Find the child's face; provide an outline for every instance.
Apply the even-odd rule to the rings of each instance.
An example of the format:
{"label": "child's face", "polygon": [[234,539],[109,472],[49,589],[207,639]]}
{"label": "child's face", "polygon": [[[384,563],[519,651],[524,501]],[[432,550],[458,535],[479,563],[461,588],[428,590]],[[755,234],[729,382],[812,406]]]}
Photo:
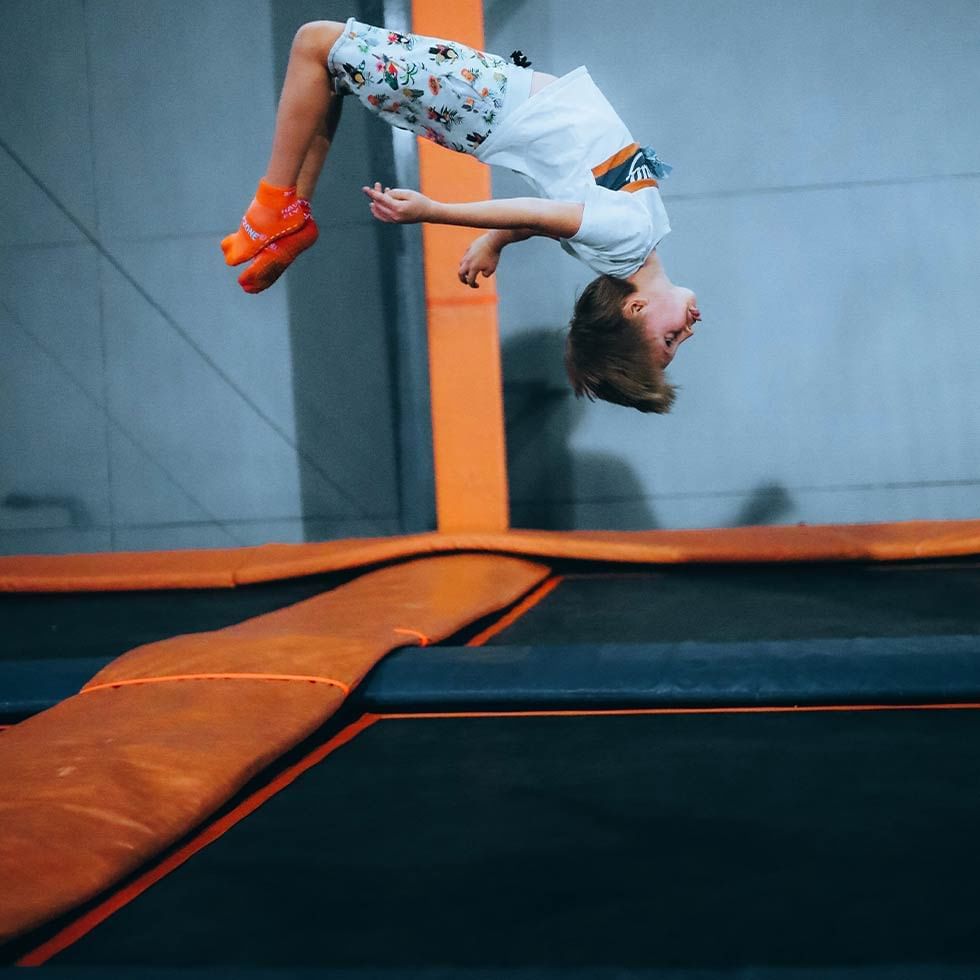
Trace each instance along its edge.
{"label": "child's face", "polygon": [[644,297],[646,301],[640,315],[654,347],[655,355],[661,367],[666,368],[672,361],[680,345],[693,335],[695,323],[701,319],[695,294],[688,288],[671,285],[670,289],[653,297]]}

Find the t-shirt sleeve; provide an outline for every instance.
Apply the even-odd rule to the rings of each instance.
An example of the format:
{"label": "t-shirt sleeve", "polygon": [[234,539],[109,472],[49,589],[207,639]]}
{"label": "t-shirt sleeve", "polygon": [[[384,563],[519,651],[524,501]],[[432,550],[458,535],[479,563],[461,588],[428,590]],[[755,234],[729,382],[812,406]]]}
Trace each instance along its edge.
{"label": "t-shirt sleeve", "polygon": [[585,199],[582,223],[576,235],[567,240],[568,250],[581,259],[597,272],[622,277],[630,276],[642,265],[658,242],[649,213],[640,200],[625,192],[616,192],[597,186],[590,189]]}

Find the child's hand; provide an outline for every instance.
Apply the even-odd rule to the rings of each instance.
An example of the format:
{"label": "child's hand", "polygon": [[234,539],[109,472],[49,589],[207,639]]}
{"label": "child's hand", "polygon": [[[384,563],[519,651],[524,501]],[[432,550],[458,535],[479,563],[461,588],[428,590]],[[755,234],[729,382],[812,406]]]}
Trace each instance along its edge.
{"label": "child's hand", "polygon": [[373,188],[365,186],[361,189],[371,201],[370,208],[372,215],[379,220],[388,223],[415,223],[427,220],[432,203],[429,198],[414,190],[383,188],[379,181]]}
{"label": "child's hand", "polygon": [[460,262],[458,276],[461,282],[474,288],[479,288],[477,277],[481,273],[486,279],[493,275],[497,267],[500,256],[500,249],[494,245],[489,234],[484,234],[475,240],[469,247]]}

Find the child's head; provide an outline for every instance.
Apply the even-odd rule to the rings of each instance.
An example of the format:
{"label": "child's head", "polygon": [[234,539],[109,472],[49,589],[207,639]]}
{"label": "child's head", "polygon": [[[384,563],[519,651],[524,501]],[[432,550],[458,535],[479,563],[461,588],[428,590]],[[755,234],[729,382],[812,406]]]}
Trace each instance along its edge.
{"label": "child's head", "polygon": [[639,277],[639,283],[602,274],[587,286],[576,303],[566,344],[565,361],[568,376],[576,395],[601,399],[647,412],[667,413],[675,398],[675,387],[664,378],[664,371],[681,343],[693,334],[693,325],[700,317],[693,291],[673,285],[664,277]]}

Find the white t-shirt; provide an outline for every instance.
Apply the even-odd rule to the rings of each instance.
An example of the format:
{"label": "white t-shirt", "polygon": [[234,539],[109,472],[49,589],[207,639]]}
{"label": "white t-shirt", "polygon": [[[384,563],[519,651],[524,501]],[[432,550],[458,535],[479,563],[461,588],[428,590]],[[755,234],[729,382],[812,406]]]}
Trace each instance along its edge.
{"label": "white t-shirt", "polygon": [[473,154],[484,163],[507,168],[522,175],[544,198],[584,203],[582,226],[574,237],[561,241],[561,247],[597,272],[624,278],[637,271],[671,228],[647,156],[582,66],[551,83],[510,113]]}

